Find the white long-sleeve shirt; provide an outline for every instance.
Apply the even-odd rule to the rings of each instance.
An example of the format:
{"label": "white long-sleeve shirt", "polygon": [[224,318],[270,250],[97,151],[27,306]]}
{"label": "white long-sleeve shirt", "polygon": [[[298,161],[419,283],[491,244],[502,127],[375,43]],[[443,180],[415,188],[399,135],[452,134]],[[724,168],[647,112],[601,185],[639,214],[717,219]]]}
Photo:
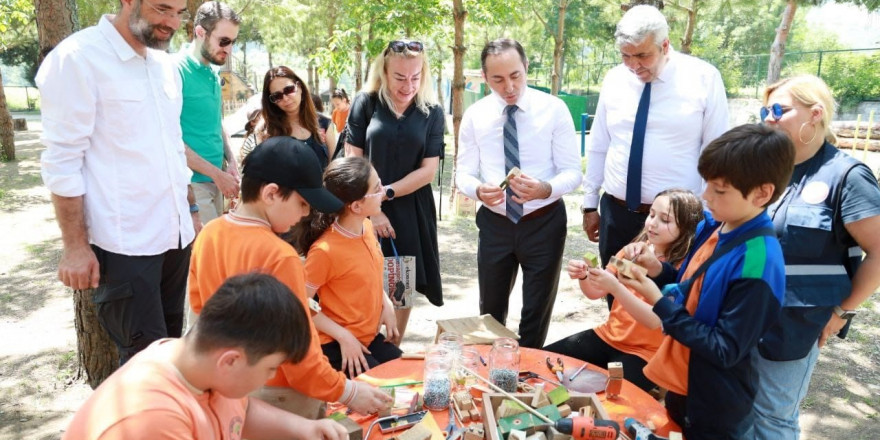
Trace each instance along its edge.
{"label": "white long-sleeve shirt", "polygon": [[[703,184],[696,167],[699,155],[708,144],[728,129],[728,106],[722,78],[715,67],[694,57],[675,52],[670,49],[669,59],[652,85],[643,154],[641,188],[641,203],[650,204],[658,192],[674,187],[692,190],[699,195]],[[636,113],[644,84],[622,64],[611,69],[604,79],[591,132],[591,141],[584,184],[585,193],[583,207],[598,207],[599,189],[603,187],[607,194],[625,201],[629,156]]]}
{"label": "white long-sleeve shirt", "polygon": [[157,255],[189,244],[195,236],[186,193],[192,172],[187,168],[179,120],[182,106],[181,83],[174,61],[164,52],[148,49],[146,57],[139,56],[112,25],[110,16],[103,16],[98,25],[78,32],[65,40],[49,53],[35,78],[41,94],[44,153],[41,159],[43,181],[52,193],[64,197],[84,196],[85,219],[90,243],[111,252],[127,255]]}
{"label": "white long-sleeve shirt", "polygon": [[[528,214],[555,201],[578,186],[582,178],[577,139],[570,113],[562,100],[546,93],[527,88],[516,104],[520,108],[514,113],[519,149],[520,168],[526,175],[550,183],[552,190],[550,197],[528,201],[524,204],[523,215]],[[507,103],[494,92],[470,106],[463,116],[459,134],[459,150],[457,159],[456,184],[459,190],[468,197],[476,199],[477,188],[484,182],[499,184],[506,178],[503,136],[503,129],[507,116],[504,111]],[[501,215],[506,215],[506,208],[504,203],[488,208]]]}

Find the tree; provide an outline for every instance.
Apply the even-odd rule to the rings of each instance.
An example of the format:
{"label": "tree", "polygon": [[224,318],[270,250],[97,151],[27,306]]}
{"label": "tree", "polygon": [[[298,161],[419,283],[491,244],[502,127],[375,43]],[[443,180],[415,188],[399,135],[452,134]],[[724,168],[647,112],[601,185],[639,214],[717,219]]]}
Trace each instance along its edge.
{"label": "tree", "polygon": [[532,5],[532,10],[537,18],[548,32],[552,35],[554,41],[553,64],[553,70],[551,76],[551,95],[558,95],[561,86],[562,68],[564,53],[565,31],[565,17],[567,9],[574,0],[555,0],[558,2],[554,4],[556,11],[556,23],[555,30],[550,21],[544,19],[535,7],[534,2]]}
{"label": "tree", "polygon": [[[7,56],[14,55],[8,52],[14,50],[21,51],[23,46],[27,44],[29,31],[32,30],[33,14],[33,8],[28,0],[13,0],[0,3],[0,49],[3,53],[3,60],[8,60]],[[7,161],[15,160],[14,130],[12,118],[8,108],[5,92],[2,85],[2,72],[0,72],[0,160]]]}
{"label": "tree", "polygon": [[7,103],[4,90],[2,86],[2,72],[0,72],[0,146],[2,146],[2,151],[0,151],[0,160],[7,161],[11,161],[15,160],[14,130],[12,117],[8,109]]}
{"label": "tree", "polygon": [[687,15],[687,22],[685,31],[681,41],[681,45],[679,51],[683,53],[690,54],[691,52],[691,46],[693,39],[694,30],[696,26],[697,11],[700,0],[690,0],[690,6],[686,6],[682,5],[677,2],[668,2],[667,4],[670,6],[685,12]]}
{"label": "tree", "polygon": [[78,28],[76,9],[77,5],[75,0],[34,0],[39,44],[40,49],[39,52],[38,64],[40,64],[45,57],[54,47]]}
{"label": "tree", "polygon": [[771,46],[766,83],[771,84],[777,81],[780,75],[782,59],[785,53],[785,46],[794,16],[798,5],[796,0],[788,0],[782,15],[780,26],[777,30],[775,38]]}

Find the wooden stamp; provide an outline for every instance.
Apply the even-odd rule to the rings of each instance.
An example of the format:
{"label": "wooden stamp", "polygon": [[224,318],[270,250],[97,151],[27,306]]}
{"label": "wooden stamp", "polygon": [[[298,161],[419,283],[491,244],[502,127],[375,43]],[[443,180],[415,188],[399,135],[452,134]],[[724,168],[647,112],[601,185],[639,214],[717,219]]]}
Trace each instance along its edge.
{"label": "wooden stamp", "polygon": [[616,258],[614,255],[610,259],[609,264],[615,267],[619,273],[623,276],[627,278],[634,278],[636,272],[645,273],[645,269],[640,266],[629,260]]}

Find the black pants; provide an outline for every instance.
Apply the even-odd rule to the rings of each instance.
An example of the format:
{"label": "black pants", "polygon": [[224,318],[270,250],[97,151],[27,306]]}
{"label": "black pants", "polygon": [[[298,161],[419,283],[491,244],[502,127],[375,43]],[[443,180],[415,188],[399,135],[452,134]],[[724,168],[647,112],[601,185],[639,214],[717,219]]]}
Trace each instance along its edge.
{"label": "black pants", "polygon": [[[399,358],[403,352],[397,346],[386,341],[383,333],[378,333],[371,343],[367,347],[371,354],[363,353],[370,369],[383,363]],[[340,344],[336,341],[321,345],[324,354],[328,359],[332,367],[337,370],[341,371],[348,376],[348,370],[342,371],[342,359]]]}
{"label": "black pants", "polygon": [[545,341],[556,296],[566,235],[566,214],[564,204],[559,201],[554,207],[541,216],[532,218],[525,217],[517,224],[483,206],[477,213],[476,222],[479,229],[478,262],[478,272],[480,296],[480,314],[489,313],[502,324],[506,323],[510,294],[515,283],[519,266],[523,273],[523,305],[519,327],[520,345],[526,347],[541,348]]}
{"label": "black pants", "polygon": [[100,284],[94,293],[93,300],[96,306],[99,321],[117,345],[121,365],[128,361],[131,357],[158,339],[169,337],[180,337],[182,332],[186,286],[190,260],[191,246],[167,251],[162,254],[151,256],[130,256],[113,253],[92,245],[100,267]]}
{"label": "black pants", "polygon": [[602,368],[607,368],[608,362],[622,362],[624,371],[624,378],[645,391],[649,391],[657,386],[647,378],[642,371],[647,362],[638,356],[622,352],[611,346],[599,337],[594,330],[590,329],[567,337],[544,347],[545,350],[579,359]]}
{"label": "black pants", "polygon": [[[611,257],[615,255],[625,246],[638,236],[643,228],[648,214],[629,211],[626,207],[619,205],[612,200],[610,195],[604,193],[600,200],[600,227],[598,248],[603,266],[607,265]],[[610,294],[605,296],[610,311],[614,298]]]}
{"label": "black pants", "polygon": [[[746,438],[746,433],[750,431],[754,423],[754,416],[751,412],[744,418],[726,426],[722,426],[717,419],[709,420],[691,420],[687,413],[687,397],[668,391],[665,398],[665,404],[669,417],[682,428],[684,436],[689,440],[740,440]],[[727,396],[718,396],[721,400]]]}

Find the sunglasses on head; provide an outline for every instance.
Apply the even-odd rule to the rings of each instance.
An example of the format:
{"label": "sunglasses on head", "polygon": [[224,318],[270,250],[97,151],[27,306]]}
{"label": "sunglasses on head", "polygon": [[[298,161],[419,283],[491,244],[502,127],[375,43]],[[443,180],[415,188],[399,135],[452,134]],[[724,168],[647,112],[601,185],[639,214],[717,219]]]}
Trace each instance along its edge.
{"label": "sunglasses on head", "polygon": [[785,107],[778,103],[774,103],[768,107],[761,107],[760,112],[760,116],[762,123],[769,116],[773,117],[774,121],[779,121],[783,115],[792,109],[792,107]]}
{"label": "sunglasses on head", "polygon": [[286,86],[280,91],[274,92],[269,95],[269,101],[274,104],[283,99],[285,95],[290,95],[296,93],[297,89],[297,83],[295,83],[290,85]]}
{"label": "sunglasses on head", "polygon": [[388,48],[397,53],[402,53],[405,49],[413,52],[422,52],[424,49],[424,45],[420,42],[416,41],[396,40],[388,43]]}
{"label": "sunglasses on head", "polygon": [[218,41],[218,43],[219,47],[224,48],[235,43],[238,39],[230,39],[227,37],[221,37]]}

